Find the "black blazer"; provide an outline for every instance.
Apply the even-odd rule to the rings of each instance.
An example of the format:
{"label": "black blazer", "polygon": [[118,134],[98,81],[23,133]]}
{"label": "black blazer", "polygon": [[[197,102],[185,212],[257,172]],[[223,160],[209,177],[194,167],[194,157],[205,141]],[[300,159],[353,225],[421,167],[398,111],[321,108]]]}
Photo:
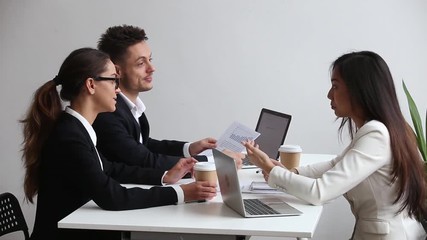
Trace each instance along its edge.
{"label": "black blazer", "polygon": [[37,210],[34,228],[31,239],[62,239],[67,237],[57,227],[57,222],[92,199],[100,207],[107,210],[120,210],[135,209],[174,204],[178,201],[175,190],[171,187],[153,187],[149,189],[135,188],[125,189],[120,183],[159,184],[164,171],[149,169],[144,169],[138,166],[129,166],[122,163],[110,162],[103,158],[103,172],[94,146],[88,133],[81,122],[73,116],[64,112],[59,118],[42,150],[39,181],[40,186],[37,201]]}
{"label": "black blazer", "polygon": [[[144,167],[167,170],[174,166],[179,159],[183,157],[183,147],[186,142],[173,140],[157,140],[149,137],[150,128],[145,113],[139,119],[139,124],[137,123],[125,101],[120,95],[117,95],[116,111],[111,113],[107,112],[98,114],[93,126],[96,132],[98,138],[97,143],[97,147],[98,151],[102,152],[105,157],[111,161],[123,162],[132,165],[138,165]],[[207,161],[206,156],[195,156],[198,161]],[[143,144],[139,143],[140,134],[142,134]]]}

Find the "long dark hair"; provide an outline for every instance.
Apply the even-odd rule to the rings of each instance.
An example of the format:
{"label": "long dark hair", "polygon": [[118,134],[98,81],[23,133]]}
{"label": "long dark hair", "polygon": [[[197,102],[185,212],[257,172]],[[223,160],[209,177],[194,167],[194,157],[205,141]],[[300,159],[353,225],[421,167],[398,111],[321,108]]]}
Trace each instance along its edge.
{"label": "long dark hair", "polygon": [[[366,121],[375,120],[382,122],[387,128],[389,132],[393,159],[392,182],[398,182],[398,194],[394,202],[396,203],[402,200],[402,204],[399,212],[407,208],[410,216],[415,216],[419,221],[426,213],[425,205],[426,189],[425,174],[423,161],[417,146],[415,134],[410,126],[405,119],[401,111],[396,93],[392,76],[386,63],[377,53],[366,51],[354,52],[343,55],[333,62],[331,68],[339,73],[348,88],[352,105],[361,107]],[[342,132],[343,127],[347,124],[352,139],[356,129],[351,119],[347,118],[343,118],[339,129]]]}
{"label": "long dark hair", "polygon": [[[106,64],[109,59],[108,55],[98,50],[90,48],[82,48],[74,51],[66,58],[60,68],[58,75],[53,79],[44,84],[35,92],[33,100],[24,118],[20,121],[23,125],[23,133],[24,137],[22,150],[23,154],[22,156],[26,170],[24,182],[24,190],[26,198],[32,203],[34,196],[38,193],[39,183],[39,177],[40,155],[42,148],[48,137],[57,119],[62,111],[62,106],[60,98],[67,101],[73,101],[79,94],[86,79],[97,76],[106,70]],[[56,87],[58,85],[62,85],[59,96]]]}

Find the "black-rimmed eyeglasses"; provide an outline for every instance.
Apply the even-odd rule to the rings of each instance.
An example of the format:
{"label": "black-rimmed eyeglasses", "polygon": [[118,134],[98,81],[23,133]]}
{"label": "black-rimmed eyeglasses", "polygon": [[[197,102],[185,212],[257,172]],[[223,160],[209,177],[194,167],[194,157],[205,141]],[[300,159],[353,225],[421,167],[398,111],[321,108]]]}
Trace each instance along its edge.
{"label": "black-rimmed eyeglasses", "polygon": [[97,81],[115,81],[115,89],[118,89],[119,87],[120,82],[120,78],[116,77],[106,77],[99,76],[92,78]]}

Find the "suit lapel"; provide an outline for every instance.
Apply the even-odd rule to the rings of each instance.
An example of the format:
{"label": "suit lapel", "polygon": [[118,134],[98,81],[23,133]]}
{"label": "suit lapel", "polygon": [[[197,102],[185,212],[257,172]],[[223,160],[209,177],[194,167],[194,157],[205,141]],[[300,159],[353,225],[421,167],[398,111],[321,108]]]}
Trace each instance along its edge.
{"label": "suit lapel", "polygon": [[102,160],[102,159],[98,152],[97,153],[96,147],[93,143],[91,138],[87,130],[83,124],[75,117],[65,112],[63,112],[63,116],[65,120],[66,121],[70,121],[73,123],[68,125],[73,126],[75,126],[76,131],[80,132],[83,138],[85,139],[93,154],[94,159],[97,159],[96,163],[103,171]]}
{"label": "suit lapel", "polygon": [[135,140],[139,142],[139,137],[141,133],[141,131],[140,127],[138,123],[132,114],[132,113],[125,101],[119,93],[117,96],[116,112],[117,111],[123,116],[127,119],[130,132],[134,138]]}
{"label": "suit lapel", "polygon": [[144,112],[139,119],[140,127],[142,135],[144,145],[146,145],[148,142],[149,134],[150,128],[149,130],[149,125],[148,120]]}

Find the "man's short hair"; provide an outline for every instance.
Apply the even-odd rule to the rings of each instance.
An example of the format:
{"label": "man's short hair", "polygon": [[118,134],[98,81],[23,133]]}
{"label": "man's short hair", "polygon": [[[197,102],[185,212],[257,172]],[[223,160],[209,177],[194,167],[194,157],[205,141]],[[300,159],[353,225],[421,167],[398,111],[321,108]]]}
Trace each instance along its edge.
{"label": "man's short hair", "polygon": [[125,54],[128,48],[129,47],[142,41],[148,40],[144,29],[135,26],[127,25],[122,25],[120,26],[115,26],[108,28],[104,34],[102,34],[98,42],[98,49],[108,54],[113,62],[116,63],[123,60]]}

